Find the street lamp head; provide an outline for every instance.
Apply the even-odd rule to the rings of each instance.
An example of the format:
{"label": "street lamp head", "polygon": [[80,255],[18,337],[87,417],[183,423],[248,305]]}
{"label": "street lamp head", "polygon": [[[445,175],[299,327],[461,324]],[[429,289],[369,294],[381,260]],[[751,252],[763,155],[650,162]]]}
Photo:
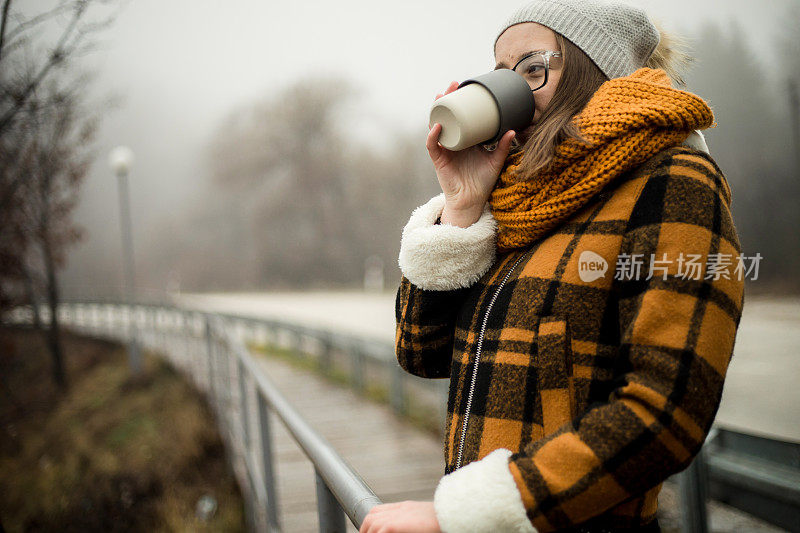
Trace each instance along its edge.
{"label": "street lamp head", "polygon": [[127,174],[133,164],[134,158],[132,150],[125,146],[117,146],[110,152],[109,159],[109,164],[116,174],[119,175]]}

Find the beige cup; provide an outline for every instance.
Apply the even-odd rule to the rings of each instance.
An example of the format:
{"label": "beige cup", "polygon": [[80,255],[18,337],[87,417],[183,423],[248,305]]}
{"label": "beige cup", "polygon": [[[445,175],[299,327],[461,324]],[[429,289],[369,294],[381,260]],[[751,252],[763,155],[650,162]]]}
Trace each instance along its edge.
{"label": "beige cup", "polygon": [[532,121],[534,110],[534,98],[530,87],[523,77],[510,69],[498,69],[463,81],[456,90],[435,100],[430,110],[429,127],[436,123],[443,125],[438,141],[445,148],[455,151],[461,150],[480,143],[489,144],[496,142],[510,129],[518,131],[528,126]]}
{"label": "beige cup", "polygon": [[431,110],[429,126],[438,123],[443,126],[437,142],[449,150],[458,151],[495,136],[500,124],[500,115],[498,107],[489,90],[477,83],[472,83],[437,99]]}

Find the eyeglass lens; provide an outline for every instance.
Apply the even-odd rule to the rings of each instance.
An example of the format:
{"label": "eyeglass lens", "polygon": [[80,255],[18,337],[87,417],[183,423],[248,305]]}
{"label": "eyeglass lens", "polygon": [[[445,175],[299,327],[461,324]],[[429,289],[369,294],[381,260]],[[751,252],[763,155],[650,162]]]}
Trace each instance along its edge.
{"label": "eyeglass lens", "polygon": [[545,84],[547,75],[546,72],[547,67],[545,59],[541,54],[534,54],[525,59],[515,67],[515,71],[524,77],[529,83],[533,90],[540,88]]}

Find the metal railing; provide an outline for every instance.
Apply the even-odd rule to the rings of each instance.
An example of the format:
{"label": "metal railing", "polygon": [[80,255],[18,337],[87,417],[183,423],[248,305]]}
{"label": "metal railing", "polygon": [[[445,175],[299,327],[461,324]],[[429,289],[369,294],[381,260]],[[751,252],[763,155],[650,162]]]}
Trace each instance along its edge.
{"label": "metal railing", "polygon": [[[297,412],[279,391],[245,346],[239,331],[243,325],[220,315],[164,306],[94,302],[67,302],[60,305],[58,313],[62,324],[74,330],[95,336],[127,341],[132,331],[136,331],[140,343],[152,351],[161,353],[178,369],[183,372],[206,397],[213,411],[224,441],[230,463],[243,494],[248,529],[258,531],[281,531],[279,520],[270,411],[279,418],[313,465],[315,472],[319,529],[325,532],[345,531],[345,514],[357,529],[370,509],[382,502],[352,467]],[[266,321],[249,324],[277,336],[280,332],[299,333],[297,329]],[[12,313],[14,323],[32,323],[32,308],[19,308]],[[42,319],[48,321],[47,309],[42,308]]]}
{"label": "metal railing", "polygon": [[[58,311],[61,324],[80,332],[127,342],[134,331],[144,346],[163,355],[204,393],[214,413],[228,452],[230,463],[243,494],[248,528],[257,531],[280,531],[271,426],[269,412],[274,412],[314,466],[319,527],[323,533],[345,531],[344,515],[358,530],[369,509],[382,502],[353,468],[297,412],[279,391],[246,347],[244,339],[290,348],[298,352],[316,352],[316,363],[323,373],[331,373],[335,366],[334,355],[344,356],[350,384],[356,391],[363,392],[367,389],[365,370],[370,364],[382,370],[389,389],[389,403],[398,414],[408,414],[411,388],[416,387],[416,392],[427,392],[441,432],[445,421],[448,380],[423,379],[407,373],[397,364],[393,346],[337,333],[274,320],[196,311],[164,305],[82,301],[61,303]],[[708,531],[706,509],[707,480],[705,446],[689,467],[676,476],[679,486],[684,531],[702,533]],[[14,323],[33,323],[32,307],[20,307],[10,316]],[[41,307],[42,321],[49,322],[48,308]]]}

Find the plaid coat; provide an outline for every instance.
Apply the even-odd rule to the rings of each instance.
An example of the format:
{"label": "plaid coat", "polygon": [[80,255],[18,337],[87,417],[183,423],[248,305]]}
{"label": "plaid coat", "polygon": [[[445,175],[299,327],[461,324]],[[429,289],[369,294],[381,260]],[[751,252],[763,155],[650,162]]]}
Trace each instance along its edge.
{"label": "plaid coat", "polygon": [[[487,205],[480,220],[468,228],[434,224],[445,203],[442,194],[415,210],[404,230],[399,262],[403,274],[396,298],[396,357],[404,370],[420,377],[450,379],[444,448],[445,472],[436,489],[433,505],[445,533],[468,531],[551,531],[590,526],[614,530],[656,525],[657,496],[665,478],[685,468],[700,449],[717,412],[743,304],[743,277],[732,270],[742,250],[729,208],[732,193],[722,171],[705,151],[698,145],[678,146],[665,150],[611,184],[561,226],[527,248],[496,255],[492,235],[496,226]],[[708,266],[727,255],[730,269]]]}

